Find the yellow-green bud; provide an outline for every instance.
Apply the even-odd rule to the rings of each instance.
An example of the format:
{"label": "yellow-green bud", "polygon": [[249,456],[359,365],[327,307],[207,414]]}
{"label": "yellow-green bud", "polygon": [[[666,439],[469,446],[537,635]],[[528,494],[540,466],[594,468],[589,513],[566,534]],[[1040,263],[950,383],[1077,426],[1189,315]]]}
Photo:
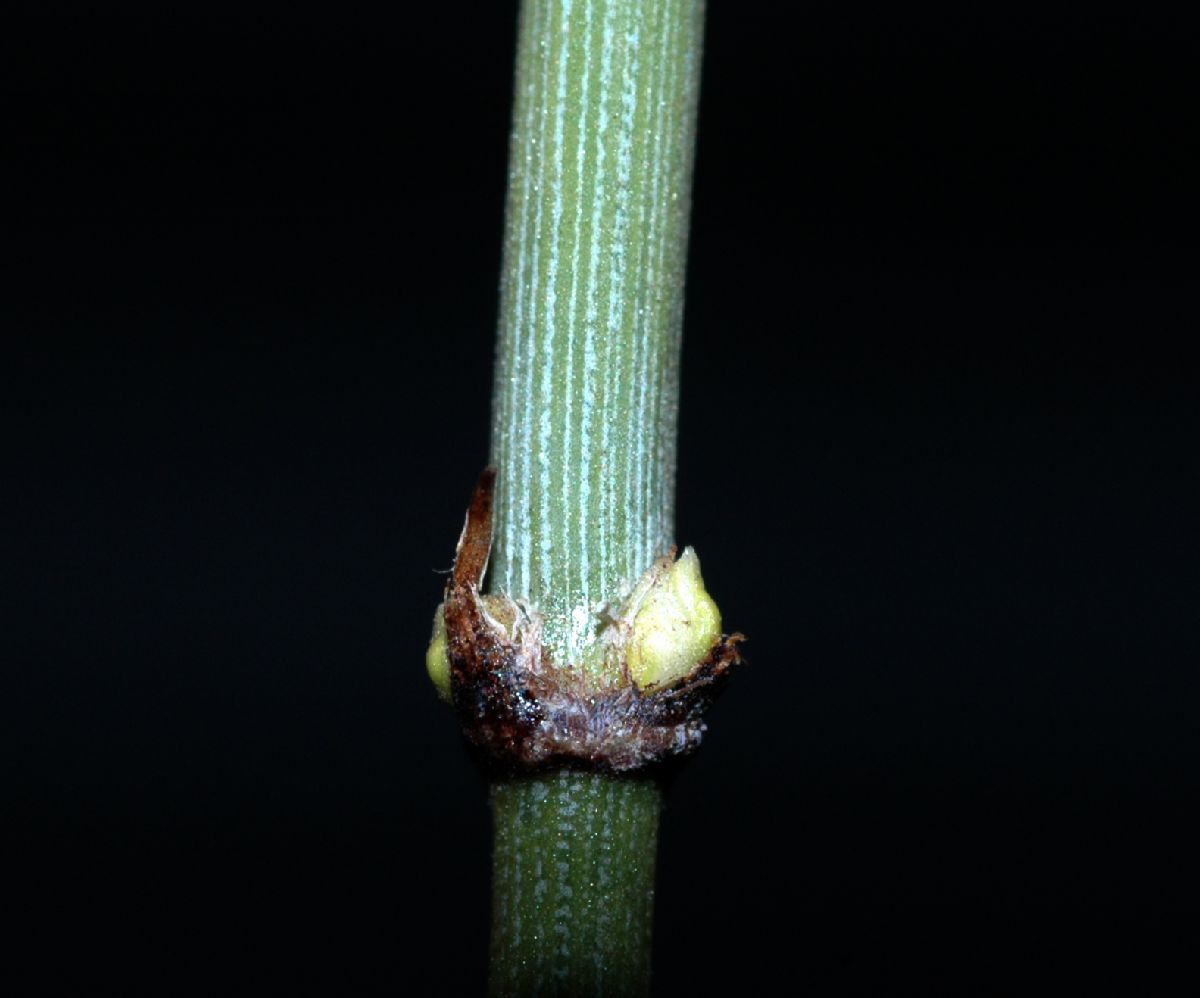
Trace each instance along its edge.
{"label": "yellow-green bud", "polygon": [[447,637],[442,608],[440,604],[435,613],[432,637],[426,653],[426,667],[428,674],[436,689],[440,698],[449,703],[451,699],[450,664],[448,652]]}
{"label": "yellow-green bud", "polygon": [[644,597],[636,614],[626,648],[626,660],[635,683],[641,689],[669,684],[689,674],[719,640],[721,633],[720,611],[704,587],[698,557],[689,546]]}

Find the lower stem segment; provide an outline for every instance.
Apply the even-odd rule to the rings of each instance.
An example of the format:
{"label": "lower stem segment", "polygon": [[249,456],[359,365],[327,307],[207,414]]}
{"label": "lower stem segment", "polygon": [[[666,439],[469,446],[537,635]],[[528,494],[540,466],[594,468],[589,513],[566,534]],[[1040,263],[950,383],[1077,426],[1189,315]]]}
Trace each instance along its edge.
{"label": "lower stem segment", "polygon": [[494,996],[645,995],[649,992],[654,873],[661,794],[653,780],[566,771],[494,784],[491,795],[494,823],[493,895],[490,994]]}

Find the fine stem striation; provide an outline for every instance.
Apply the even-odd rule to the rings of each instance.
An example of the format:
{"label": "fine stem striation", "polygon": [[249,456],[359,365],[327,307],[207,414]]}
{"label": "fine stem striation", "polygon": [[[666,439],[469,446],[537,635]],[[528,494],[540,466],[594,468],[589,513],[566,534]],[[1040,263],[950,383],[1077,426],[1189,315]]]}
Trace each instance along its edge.
{"label": "fine stem striation", "polygon": [[492,462],[499,468],[496,535],[489,589],[531,601],[546,617],[545,642],[559,664],[580,663],[594,635],[596,610],[621,597],[673,540],[673,498],[683,286],[699,74],[703,4],[694,0],[524,0],[520,17],[491,448]]}
{"label": "fine stem striation", "polygon": [[[553,665],[588,670],[603,660],[592,652],[604,610],[620,602],[673,541],[674,486],[683,290],[703,25],[703,0],[523,0],[519,22],[490,459],[498,470],[488,591],[532,604],[545,619],[541,639]],[[492,790],[495,841],[490,989],[493,995],[642,995],[648,993],[653,884],[660,791],[645,777],[564,771],[499,781]]]}
{"label": "fine stem striation", "polygon": [[493,936],[490,990],[493,995],[640,995],[648,992],[655,853],[661,794],[652,781],[570,771],[498,784],[491,791],[496,831],[493,883],[493,922],[507,926],[507,933]]}

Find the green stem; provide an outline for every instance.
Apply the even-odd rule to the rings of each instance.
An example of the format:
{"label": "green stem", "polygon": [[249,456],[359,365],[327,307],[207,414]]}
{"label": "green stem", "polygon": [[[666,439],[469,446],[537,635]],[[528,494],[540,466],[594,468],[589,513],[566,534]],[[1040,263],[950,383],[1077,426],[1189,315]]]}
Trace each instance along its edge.
{"label": "green stem", "polygon": [[[491,451],[498,473],[489,589],[531,602],[545,616],[543,643],[558,665],[591,669],[590,649],[605,605],[618,602],[672,541],[680,337],[703,16],[703,0],[523,0],[520,16]],[[493,789],[495,839],[491,985],[493,994],[645,994],[649,986],[651,905],[659,794],[646,780],[565,772],[540,779],[498,783]]]}
{"label": "green stem", "polygon": [[524,0],[520,20],[492,433],[492,461],[499,469],[490,588],[532,601],[546,616],[545,642],[560,663],[579,663],[593,635],[594,610],[622,596],[672,541],[680,334],[703,8],[696,0]]}
{"label": "green stem", "polygon": [[493,887],[493,923],[506,929],[493,935],[490,990],[493,995],[636,995],[648,993],[655,850],[660,804],[660,791],[651,781],[566,771],[539,779],[525,779],[496,785],[492,792],[495,832]]}

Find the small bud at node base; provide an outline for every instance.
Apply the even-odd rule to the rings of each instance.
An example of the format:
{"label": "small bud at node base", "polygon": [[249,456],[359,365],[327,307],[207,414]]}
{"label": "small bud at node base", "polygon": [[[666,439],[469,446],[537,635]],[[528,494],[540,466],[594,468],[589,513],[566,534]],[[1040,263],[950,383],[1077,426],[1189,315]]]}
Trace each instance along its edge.
{"label": "small bud at node base", "polygon": [[447,703],[451,703],[450,661],[448,651],[447,634],[444,622],[443,608],[440,604],[435,613],[432,637],[426,653],[426,667],[428,674],[436,689],[440,698]]}
{"label": "small bud at node base", "polygon": [[644,598],[635,617],[626,651],[629,669],[635,683],[642,689],[667,685],[688,675],[721,638],[721,621],[719,609],[704,587],[698,558],[691,547],[687,547],[662,579],[658,580]]}

